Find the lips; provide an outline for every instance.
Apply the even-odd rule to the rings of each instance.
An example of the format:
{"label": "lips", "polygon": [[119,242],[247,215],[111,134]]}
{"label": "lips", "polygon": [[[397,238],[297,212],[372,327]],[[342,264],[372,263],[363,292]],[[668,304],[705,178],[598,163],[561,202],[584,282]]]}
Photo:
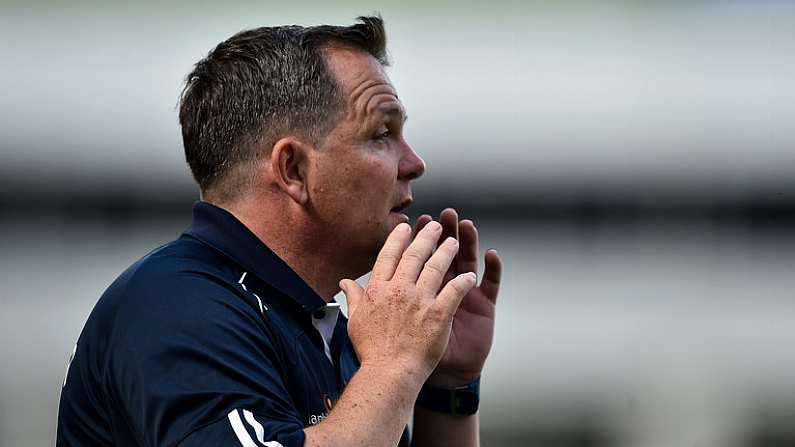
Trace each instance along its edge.
{"label": "lips", "polygon": [[410,197],[400,202],[401,203],[390,210],[390,211],[396,213],[401,213],[412,204],[413,200],[411,197]]}

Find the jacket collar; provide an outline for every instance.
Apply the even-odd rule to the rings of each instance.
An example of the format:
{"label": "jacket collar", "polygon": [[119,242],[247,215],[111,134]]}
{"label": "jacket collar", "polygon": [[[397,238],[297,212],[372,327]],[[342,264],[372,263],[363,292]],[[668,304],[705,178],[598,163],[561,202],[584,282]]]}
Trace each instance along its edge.
{"label": "jacket collar", "polygon": [[193,221],[191,227],[186,233],[206,243],[235,261],[247,271],[273,287],[300,306],[304,311],[312,312],[326,306],[326,302],[293,270],[242,223],[228,211],[206,202],[198,201],[193,206]]}

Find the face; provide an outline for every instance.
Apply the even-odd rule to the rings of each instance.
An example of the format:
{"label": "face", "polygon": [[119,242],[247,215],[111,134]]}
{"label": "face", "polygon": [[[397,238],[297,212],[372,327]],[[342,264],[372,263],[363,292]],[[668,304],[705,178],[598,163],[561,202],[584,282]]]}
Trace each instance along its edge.
{"label": "face", "polygon": [[325,139],[321,147],[313,151],[308,174],[310,204],[314,217],[328,241],[348,259],[361,259],[364,274],[369,269],[389,233],[398,223],[409,221],[403,211],[412,201],[410,182],[422,175],[425,169],[424,161],[416,154],[403,137],[403,128],[406,118],[405,110],[380,63],[368,54],[350,49],[330,49],[327,53],[328,64],[341,85],[346,104],[341,120]]}

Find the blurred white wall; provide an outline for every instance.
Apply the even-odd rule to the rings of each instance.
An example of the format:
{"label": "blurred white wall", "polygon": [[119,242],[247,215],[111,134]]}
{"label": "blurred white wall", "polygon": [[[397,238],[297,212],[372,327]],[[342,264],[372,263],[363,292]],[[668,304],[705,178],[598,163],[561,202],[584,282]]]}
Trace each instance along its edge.
{"label": "blurred white wall", "polygon": [[795,169],[795,27],[795,3],[784,1],[604,2],[404,2],[400,3],[344,2],[237,2],[233,3],[141,2],[122,4],[93,1],[58,3],[7,1],[0,5],[0,39],[3,116],[0,132],[2,173],[17,184],[33,186],[49,181],[58,188],[115,187],[144,192],[166,188],[192,188],[183,163],[175,107],[183,79],[190,67],[219,41],[244,28],[281,23],[350,23],[355,16],[380,10],[386,20],[394,66],[390,72],[411,117],[406,132],[430,166],[426,184],[472,184],[459,174],[464,170],[487,172],[478,182],[527,187],[576,183],[610,194],[626,194],[650,200],[672,193],[697,200],[736,195],[775,179],[790,185]]}

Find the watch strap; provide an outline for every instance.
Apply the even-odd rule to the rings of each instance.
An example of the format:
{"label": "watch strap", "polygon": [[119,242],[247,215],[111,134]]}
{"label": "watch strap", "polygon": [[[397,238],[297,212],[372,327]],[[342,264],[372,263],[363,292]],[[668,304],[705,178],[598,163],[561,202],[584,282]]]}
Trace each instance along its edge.
{"label": "watch strap", "polygon": [[455,416],[476,414],[479,406],[479,393],[480,377],[465,385],[454,388],[446,388],[438,387],[427,384],[423,385],[417,398],[416,405],[422,408],[436,412],[448,414]]}

